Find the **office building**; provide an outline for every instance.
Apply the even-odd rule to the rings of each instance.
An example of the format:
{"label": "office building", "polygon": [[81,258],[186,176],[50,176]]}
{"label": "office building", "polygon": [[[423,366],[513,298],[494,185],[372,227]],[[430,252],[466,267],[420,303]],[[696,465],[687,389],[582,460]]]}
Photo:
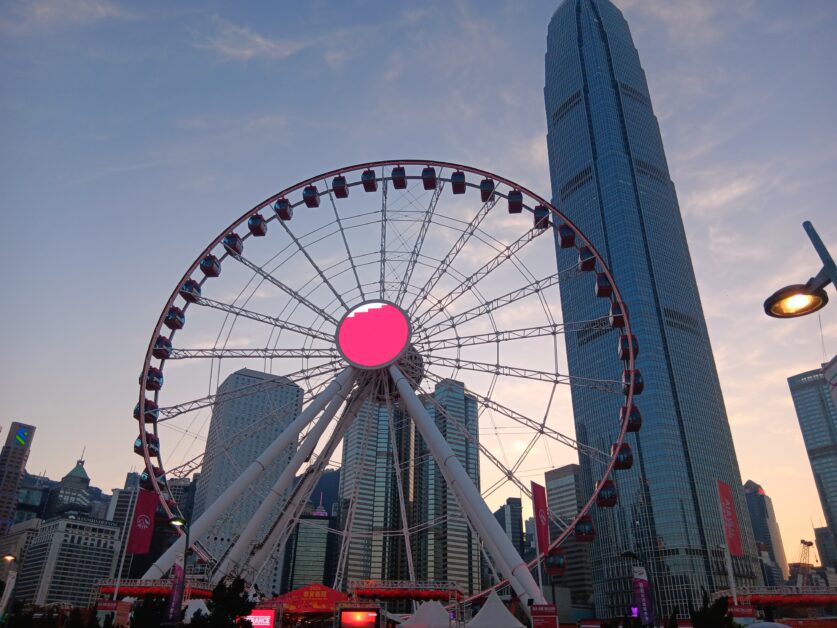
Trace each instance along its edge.
{"label": "office building", "polygon": [[821,368],[788,377],[790,390],[826,523],[833,537],[837,539],[837,410]]}
{"label": "office building", "polygon": [[0,537],[6,534],[9,529],[15,522],[15,514],[17,507],[19,490],[35,431],[36,427],[17,422],[12,422],[9,429],[4,447],[0,453]]}
{"label": "office building", "polygon": [[495,518],[506,533],[521,557],[526,553],[526,548],[525,537],[522,524],[522,503],[520,498],[515,498],[511,497],[506,499],[506,503],[493,513]]}
{"label": "office building", "polygon": [[[221,400],[213,406],[202,468],[194,499],[193,519],[199,517],[206,509],[278,436],[301,411],[303,390],[289,379],[249,369],[241,369],[228,376],[218,388],[217,395]],[[246,526],[297,449],[294,442],[260,476],[250,490],[245,491],[228,511],[200,541],[212,556],[222,556]],[[278,568],[264,570],[258,584],[261,590],[278,590],[281,576],[281,561],[276,560]],[[265,537],[271,523],[280,512],[283,503],[279,503],[257,536],[257,542]],[[246,387],[256,387],[253,393],[239,396],[227,394]]]}
{"label": "office building", "polygon": [[[593,579],[590,543],[576,542],[571,535],[561,546],[566,558],[566,568],[563,575],[551,577],[555,584],[570,590],[570,597],[573,610],[572,615],[575,620],[593,615]],[[583,495],[581,483],[581,470],[578,464],[570,464],[549,471],[544,475],[548,509],[562,521],[569,522],[575,518],[583,505]],[[550,540],[556,539],[561,531],[554,521],[549,521]]]}
{"label": "office building", "polygon": [[761,486],[749,479],[744,485],[744,490],[751,521],[756,542],[765,548],[772,563],[778,568],[779,572],[770,574],[771,583],[764,583],[773,586],[778,586],[788,579],[788,568],[778,523],[773,508],[772,501]]}
{"label": "office building", "polygon": [[50,490],[45,514],[46,518],[52,518],[70,512],[89,515],[91,512],[90,479],[84,468],[84,460],[79,458],[74,468],[69,471],[56,486]]}
{"label": "office building", "polygon": [[820,561],[823,567],[837,569],[837,542],[827,526],[814,528],[815,536],[815,541]]}
{"label": "office building", "polygon": [[[675,190],[670,175],[645,76],[627,24],[620,10],[608,0],[564,0],[554,13],[548,28],[544,93],[548,131],[547,140],[553,203],[573,220],[605,259],[629,308],[631,327],[641,347],[637,362],[646,386],[637,402],[645,421],[639,434],[626,437],[634,457],[633,469],[617,473],[619,504],[613,509],[593,509],[593,519],[599,533],[593,547],[593,573],[596,613],[602,617],[622,616],[634,606],[630,566],[620,555],[633,550],[647,565],[655,592],[657,616],[700,606],[702,593],[729,587],[720,547],[725,541],[716,482],[731,486],[733,506],[739,525],[743,555],[732,557],[739,587],[761,584],[758,557],[741,484],[741,478]],[[617,333],[591,325],[564,335],[570,376],[619,381],[623,367],[615,359]],[[577,438],[583,443],[608,452],[618,433],[621,399],[574,386],[572,398]],[[593,321],[607,315],[607,301],[594,296],[591,273],[559,283],[564,321]],[[582,494],[590,495],[605,466],[584,456],[581,461]],[[557,247],[558,268],[566,269],[578,264],[578,249]]]}
{"label": "office building", "polygon": [[18,493],[18,501],[14,519],[18,523],[35,518],[44,519],[50,491],[59,483],[42,476],[38,476],[24,473]]}
{"label": "office building", "polygon": [[[7,556],[14,556],[17,564],[17,568],[25,561],[28,549],[41,524],[41,520],[37,518],[30,518],[13,525],[5,536],[0,537],[0,557]],[[10,571],[12,568],[12,561],[0,560],[0,581],[6,582]]]}
{"label": "office building", "polygon": [[318,507],[312,513],[301,516],[294,532],[286,544],[285,555],[285,574],[283,578],[282,593],[300,588],[314,583],[333,586],[339,540],[338,534],[328,531],[337,527],[337,519],[329,516],[321,501]]}
{"label": "office building", "polygon": [[23,602],[41,606],[54,603],[61,603],[81,607],[88,607],[94,594],[93,587],[96,580],[110,578],[116,566],[120,537],[120,531],[117,525],[111,522],[70,514],[42,522],[30,543],[18,576],[15,598]]}

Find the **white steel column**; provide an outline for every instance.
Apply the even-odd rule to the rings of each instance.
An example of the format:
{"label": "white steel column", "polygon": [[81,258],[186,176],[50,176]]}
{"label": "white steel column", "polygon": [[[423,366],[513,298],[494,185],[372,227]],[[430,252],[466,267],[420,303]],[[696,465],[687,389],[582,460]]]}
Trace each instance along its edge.
{"label": "white steel column", "polygon": [[[265,450],[207,509],[199,518],[190,525],[192,542],[198,541],[224,512],[232,507],[243,491],[261,475],[269,465],[277,459],[285,449],[297,439],[300,433],[324,408],[339,392],[350,389],[355,376],[354,367],[347,367],[318,395],[311,400],[308,405],[300,414]],[[185,539],[182,535],[143,575],[143,579],[160,579],[171,568],[178,553],[184,552]]]}
{"label": "white steel column", "polygon": [[238,567],[243,556],[248,553],[249,547],[259,530],[273,510],[287,488],[292,484],[297,472],[302,465],[310,456],[328,426],[348,395],[348,391],[340,390],[330,402],[316,424],[308,434],[269,492],[264,498],[258,509],[250,519],[234,545],[230,549],[213,575],[212,583],[216,584],[225,577],[232,568]]}
{"label": "white steel column", "polygon": [[451,490],[455,492],[458,502],[486,545],[492,557],[500,563],[501,569],[508,578],[524,607],[528,609],[527,598],[532,599],[535,604],[545,604],[545,597],[529,571],[528,565],[523,561],[510,540],[486,505],[480,493],[420,400],[401,371],[394,364],[388,370],[395,383],[401,398]]}

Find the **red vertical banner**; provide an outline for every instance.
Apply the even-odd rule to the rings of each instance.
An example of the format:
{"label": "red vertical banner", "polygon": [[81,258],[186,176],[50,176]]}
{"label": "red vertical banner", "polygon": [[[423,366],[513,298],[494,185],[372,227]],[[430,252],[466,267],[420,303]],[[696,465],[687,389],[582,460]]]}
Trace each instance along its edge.
{"label": "red vertical banner", "polygon": [[157,497],[156,493],[139,488],[133,515],[126,552],[130,554],[147,554],[150,550],[151,543],[154,527],[154,519],[157,503]]}
{"label": "red vertical banner", "polygon": [[549,532],[549,519],[545,487],[532,481],[531,486],[533,502],[533,509],[536,527],[537,544],[538,552],[542,554],[547,552],[550,543]]}
{"label": "red vertical banner", "polygon": [[740,535],[738,522],[733,499],[732,489],[729,485],[717,479],[717,484],[721,514],[728,550],[731,556],[743,556],[743,552]]}

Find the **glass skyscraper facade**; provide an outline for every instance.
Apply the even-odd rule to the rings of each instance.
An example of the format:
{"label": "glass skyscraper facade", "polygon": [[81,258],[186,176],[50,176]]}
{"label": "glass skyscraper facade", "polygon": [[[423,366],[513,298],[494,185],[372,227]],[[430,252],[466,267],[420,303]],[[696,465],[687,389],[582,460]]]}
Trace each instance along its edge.
{"label": "glass skyscraper facade", "polygon": [[833,538],[837,538],[837,411],[821,368],[792,376],[788,380],[791,394],[803,437],[827,526]]}
{"label": "glass skyscraper facade", "polygon": [[[725,541],[717,488],[718,479],[731,487],[745,556],[733,558],[735,578],[740,586],[761,584],[761,575],[735,452],[675,191],[643,70],[626,21],[619,10],[607,0],[565,0],[554,13],[548,31],[544,96],[548,129],[548,149],[553,203],[573,220],[606,259],[628,307],[633,331],[642,347],[637,362],[645,381],[645,392],[636,399],[645,420],[641,432],[627,436],[635,458],[633,469],[616,473],[619,502],[616,508],[593,510],[597,536],[593,549],[594,600],[599,616],[623,615],[633,603],[629,562],[620,555],[633,551],[649,569],[658,615],[699,605],[703,593],[728,587],[721,546]],[[594,327],[565,335],[570,375],[618,380],[622,371],[614,358],[616,336]],[[617,436],[620,401],[588,390],[573,389],[573,406],[578,440],[607,451]],[[602,299],[596,299],[591,283],[579,277],[560,283],[562,307],[565,320],[593,320],[606,314]],[[589,495],[603,470],[585,457],[581,461],[583,491]],[[577,264],[576,250],[556,248],[559,269]]]}
{"label": "glass skyscraper facade", "polygon": [[749,479],[744,485],[744,489],[756,543],[765,548],[772,564],[765,568],[765,584],[772,586],[781,586],[788,578],[788,568],[778,523],[773,508],[772,501],[761,486]]}

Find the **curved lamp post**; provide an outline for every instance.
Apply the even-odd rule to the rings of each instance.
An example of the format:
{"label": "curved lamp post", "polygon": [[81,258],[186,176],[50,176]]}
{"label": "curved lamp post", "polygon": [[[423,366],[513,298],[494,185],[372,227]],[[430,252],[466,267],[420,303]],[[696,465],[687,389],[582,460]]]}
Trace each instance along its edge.
{"label": "curved lamp post", "polygon": [[777,318],[792,318],[806,315],[818,311],[828,303],[828,297],[824,288],[830,283],[837,287],[837,268],[833,259],[810,221],[804,221],[803,226],[824,265],[817,275],[811,278],[804,284],[795,284],[782,288],[769,297],[764,304],[765,313],[769,316]]}
{"label": "curved lamp post", "polygon": [[5,612],[12,595],[12,592],[15,586],[18,568],[17,557],[11,554],[2,555],[2,560],[10,564],[9,571],[6,581],[5,588],[2,597],[0,600],[0,624],[5,625]]}

